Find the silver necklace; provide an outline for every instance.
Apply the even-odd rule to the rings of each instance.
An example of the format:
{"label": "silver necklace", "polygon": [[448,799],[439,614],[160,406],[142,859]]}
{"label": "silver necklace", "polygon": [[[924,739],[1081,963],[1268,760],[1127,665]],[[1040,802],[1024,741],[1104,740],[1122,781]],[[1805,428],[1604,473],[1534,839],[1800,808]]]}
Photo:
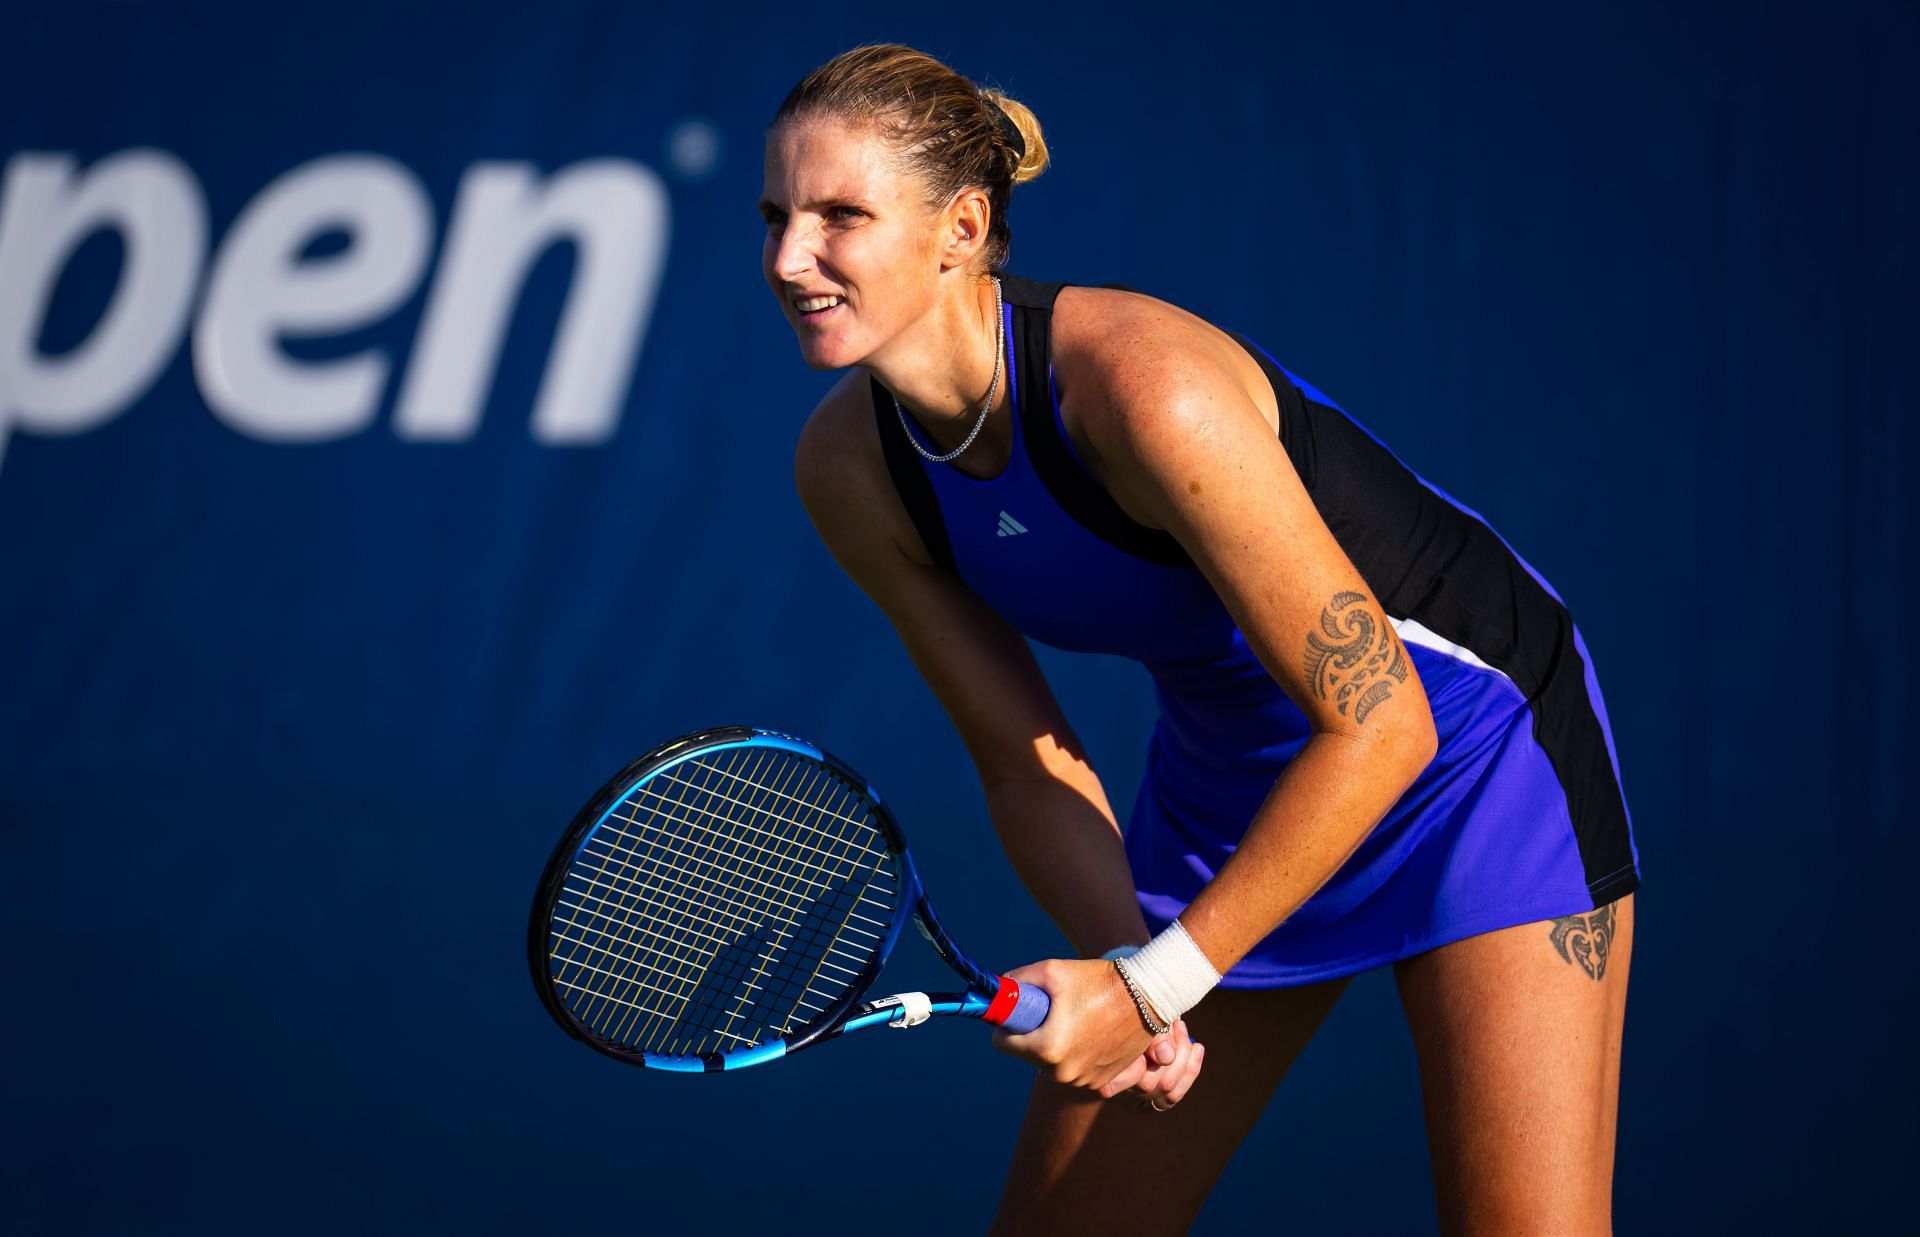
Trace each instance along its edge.
{"label": "silver necklace", "polygon": [[908,424],[908,419],[897,397],[890,392],[904,432],[917,453],[929,462],[944,463],[953,460],[967,449],[979,434],[995,401],[1003,368],[1005,347],[1003,311],[1000,280],[996,277],[992,280],[995,293],[995,308],[994,319],[996,343],[996,365],[988,396],[972,429],[960,445],[946,454],[936,455],[923,446]]}

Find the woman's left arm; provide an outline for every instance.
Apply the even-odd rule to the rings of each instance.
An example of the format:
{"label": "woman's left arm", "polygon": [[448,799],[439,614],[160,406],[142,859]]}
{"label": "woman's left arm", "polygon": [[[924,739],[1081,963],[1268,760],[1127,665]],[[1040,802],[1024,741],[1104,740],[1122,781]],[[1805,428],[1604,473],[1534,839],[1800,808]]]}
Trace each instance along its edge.
{"label": "woman's left arm", "polygon": [[[1318,890],[1348,858],[1433,757],[1437,740],[1420,678],[1380,605],[1319,514],[1278,438],[1213,340],[1162,328],[1111,332],[1078,356],[1056,358],[1093,470],[1123,509],[1137,521],[1172,533],[1211,583],[1266,669],[1308,718],[1312,735],[1275,784],[1235,851],[1179,919],[1215,971],[1224,973]],[[1076,1019],[1071,1042],[1035,1043],[1032,1053],[1060,1079],[1112,1093],[1132,1083],[1122,1076],[1099,1077],[1143,1032],[1138,1021],[1105,1028]],[[1048,962],[1012,973],[1071,993],[1097,977],[1050,970],[1088,965]]]}
{"label": "woman's left arm", "polygon": [[1181,916],[1181,923],[1217,971],[1223,973],[1319,889],[1348,858],[1435,755],[1437,740],[1422,683],[1386,614],[1321,517],[1277,435],[1229,372],[1201,363],[1163,356],[1157,366],[1137,353],[1108,377],[1111,388],[1102,411],[1084,425],[1112,493],[1137,519],[1170,531],[1206,575],[1266,669],[1305,715],[1313,732],[1258,811],[1235,853]]}

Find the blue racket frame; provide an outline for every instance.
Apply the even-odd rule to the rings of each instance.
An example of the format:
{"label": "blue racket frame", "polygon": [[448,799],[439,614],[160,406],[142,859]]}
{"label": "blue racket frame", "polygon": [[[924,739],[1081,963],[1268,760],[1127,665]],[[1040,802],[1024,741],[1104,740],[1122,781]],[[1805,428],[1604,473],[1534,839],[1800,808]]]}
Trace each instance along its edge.
{"label": "blue racket frame", "polygon": [[[1049,1003],[1043,990],[1000,977],[979,965],[951,938],[931,905],[897,820],[871,783],[843,761],[815,745],[786,733],[735,725],[692,733],[659,745],[622,769],[595,794],[574,818],[545,867],[535,895],[528,929],[528,960],[543,1007],[568,1034],[610,1057],[649,1069],[680,1073],[724,1072],[769,1063],[847,1032],[902,1022],[911,1012],[898,995],[862,1000],[885,965],[909,920],[967,987],[964,991],[926,993],[929,1016],[977,1018],[1018,1033],[1036,1028],[1045,1018]],[[602,1038],[575,1017],[553,985],[548,943],[556,904],[573,861],[619,807],[647,781],[697,756],[741,747],[763,747],[789,751],[820,763],[867,799],[899,876],[898,901],[881,942],[865,967],[830,1006],[786,1036],[729,1052],[684,1056],[635,1051]]]}

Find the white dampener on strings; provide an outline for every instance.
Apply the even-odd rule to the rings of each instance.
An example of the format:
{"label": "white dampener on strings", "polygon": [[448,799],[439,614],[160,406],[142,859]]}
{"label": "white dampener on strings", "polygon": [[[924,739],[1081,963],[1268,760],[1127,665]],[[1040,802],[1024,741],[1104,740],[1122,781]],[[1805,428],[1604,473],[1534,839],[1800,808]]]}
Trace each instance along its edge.
{"label": "white dampener on strings", "polygon": [[1221,977],[1176,918],[1169,926],[1144,947],[1121,947],[1107,952],[1105,958],[1115,961],[1161,1019],[1168,1024],[1182,1017],[1221,981]]}

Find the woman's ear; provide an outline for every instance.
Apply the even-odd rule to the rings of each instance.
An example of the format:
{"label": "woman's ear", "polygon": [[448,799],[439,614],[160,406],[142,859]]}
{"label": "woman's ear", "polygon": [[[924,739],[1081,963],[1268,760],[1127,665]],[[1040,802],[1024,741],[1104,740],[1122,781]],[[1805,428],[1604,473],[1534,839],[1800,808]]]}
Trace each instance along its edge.
{"label": "woman's ear", "polygon": [[986,243],[991,208],[986,193],[975,188],[961,191],[949,208],[947,234],[945,246],[950,265],[967,265]]}

